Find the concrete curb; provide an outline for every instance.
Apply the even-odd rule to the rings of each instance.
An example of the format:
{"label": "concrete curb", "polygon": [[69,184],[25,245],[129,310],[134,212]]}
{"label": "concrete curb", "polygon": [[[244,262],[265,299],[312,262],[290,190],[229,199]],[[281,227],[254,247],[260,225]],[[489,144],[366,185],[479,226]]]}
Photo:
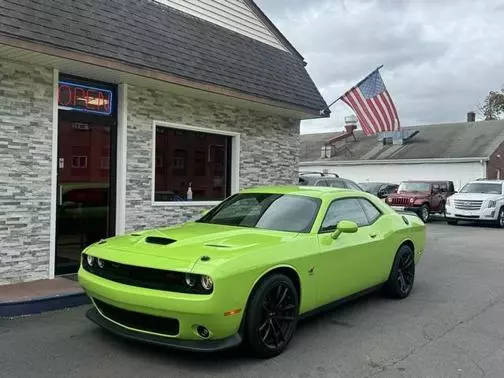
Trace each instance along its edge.
{"label": "concrete curb", "polygon": [[62,295],[30,298],[25,300],[9,302],[0,302],[0,317],[11,317],[35,314],[83,305],[91,303],[85,292],[77,292]]}

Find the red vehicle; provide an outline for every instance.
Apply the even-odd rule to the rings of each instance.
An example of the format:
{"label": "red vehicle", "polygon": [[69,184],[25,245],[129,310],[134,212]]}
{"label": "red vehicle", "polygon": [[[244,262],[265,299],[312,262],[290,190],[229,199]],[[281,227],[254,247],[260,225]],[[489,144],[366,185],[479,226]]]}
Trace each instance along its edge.
{"label": "red vehicle", "polygon": [[453,181],[403,181],[399,186],[397,193],[394,193],[387,197],[386,202],[395,209],[415,212],[424,222],[428,222],[431,214],[436,213],[445,214],[445,209],[446,199],[454,193]]}

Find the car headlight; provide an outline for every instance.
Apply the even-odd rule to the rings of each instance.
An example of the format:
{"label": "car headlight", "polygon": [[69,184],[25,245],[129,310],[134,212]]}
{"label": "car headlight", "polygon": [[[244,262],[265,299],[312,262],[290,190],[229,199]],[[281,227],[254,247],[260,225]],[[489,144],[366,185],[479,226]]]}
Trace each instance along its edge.
{"label": "car headlight", "polygon": [[415,199],[414,198],[410,198],[409,202],[412,204],[414,203]]}
{"label": "car headlight", "polygon": [[197,281],[197,276],[189,273],[185,275],[185,280],[186,284],[190,287],[194,287],[196,285]]}
{"label": "car headlight", "polygon": [[104,260],[103,260],[99,258],[97,260],[97,264],[99,268],[103,269],[105,265],[105,264]]}
{"label": "car headlight", "polygon": [[212,290],[213,288],[213,282],[212,280],[209,276],[203,275],[201,277],[201,284],[204,289],[208,291]]}
{"label": "car headlight", "polygon": [[451,200],[449,197],[446,201],[446,205],[451,207],[453,205],[451,204]]}
{"label": "car headlight", "polygon": [[495,208],[496,206],[496,201],[494,200],[490,200],[489,202],[488,200],[488,204],[487,207],[490,208]]}
{"label": "car headlight", "polygon": [[86,256],[87,263],[89,266],[93,266],[94,265],[95,259],[93,256],[87,255]]}

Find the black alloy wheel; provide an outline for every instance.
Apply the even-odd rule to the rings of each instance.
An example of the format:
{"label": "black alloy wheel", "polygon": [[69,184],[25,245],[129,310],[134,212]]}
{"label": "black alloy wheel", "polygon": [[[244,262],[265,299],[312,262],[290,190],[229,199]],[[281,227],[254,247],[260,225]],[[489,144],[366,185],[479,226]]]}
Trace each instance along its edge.
{"label": "black alloy wheel", "polygon": [[426,204],[425,204],[421,206],[418,213],[423,222],[426,223],[429,221],[430,217],[430,210],[428,205]]}
{"label": "black alloy wheel", "polygon": [[286,347],[294,335],[297,323],[299,302],[297,291],[292,282],[288,277],[280,274],[275,274],[264,279],[254,291],[249,304],[249,308],[247,313],[246,334],[248,342],[253,352],[260,357],[272,357],[281,353]]}
{"label": "black alloy wheel", "polygon": [[399,250],[396,255],[390,276],[385,286],[387,293],[392,297],[401,299],[407,297],[410,293],[413,287],[415,272],[414,254],[411,248],[404,244]]}

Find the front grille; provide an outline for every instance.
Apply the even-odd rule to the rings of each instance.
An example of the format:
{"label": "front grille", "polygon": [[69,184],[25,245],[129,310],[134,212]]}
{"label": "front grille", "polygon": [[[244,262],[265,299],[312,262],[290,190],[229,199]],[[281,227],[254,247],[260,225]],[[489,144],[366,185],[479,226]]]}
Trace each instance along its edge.
{"label": "front grille", "polygon": [[392,204],[395,205],[406,205],[410,204],[409,198],[404,198],[392,197]]}
{"label": "front grille", "polygon": [[455,214],[456,217],[471,219],[478,219],[481,218],[477,215],[467,215]]}
{"label": "front grille", "polygon": [[101,269],[96,263],[92,266],[88,265],[86,254],[83,254],[82,263],[83,269],[98,276],[109,280],[127,285],[151,289],[176,292],[194,294],[211,294],[213,289],[208,291],[203,289],[199,283],[192,287],[188,286],[185,281],[186,273],[150,268],[136,266],[124,264],[102,259],[104,264]]}
{"label": "front grille", "polygon": [[454,200],[454,204],[456,209],[465,210],[480,210],[482,205],[483,201],[471,200]]}
{"label": "front grille", "polygon": [[167,335],[174,336],[179,333],[179,322],[177,319],[155,316],[131,311],[116,307],[101,301],[95,298],[92,299],[100,312],[108,318],[124,326],[140,330],[152,332]]}

